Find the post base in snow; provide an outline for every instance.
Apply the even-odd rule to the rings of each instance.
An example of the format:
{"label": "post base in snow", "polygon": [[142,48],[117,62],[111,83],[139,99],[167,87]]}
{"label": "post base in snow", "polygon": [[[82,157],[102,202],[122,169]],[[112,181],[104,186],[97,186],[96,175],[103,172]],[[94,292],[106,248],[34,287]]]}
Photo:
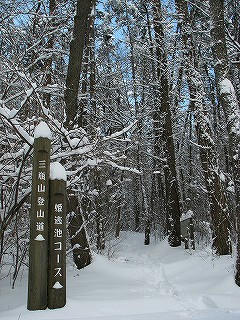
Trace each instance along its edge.
{"label": "post base in snow", "polygon": [[29,306],[28,304],[27,308],[30,312],[31,311],[46,310],[47,308],[47,306],[31,306],[33,305]]}
{"label": "post base in snow", "polygon": [[57,288],[53,290],[57,290],[57,294],[52,295],[48,302],[48,308],[51,309],[56,309],[64,307],[66,304],[66,289],[64,288]]}

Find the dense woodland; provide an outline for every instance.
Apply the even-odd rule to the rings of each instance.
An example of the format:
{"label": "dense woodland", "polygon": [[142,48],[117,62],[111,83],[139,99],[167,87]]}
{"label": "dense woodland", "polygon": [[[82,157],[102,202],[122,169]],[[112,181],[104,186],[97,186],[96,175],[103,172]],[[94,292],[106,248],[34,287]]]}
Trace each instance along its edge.
{"label": "dense woodland", "polygon": [[67,169],[68,213],[68,254],[72,255],[77,268],[81,269],[90,263],[92,251],[111,255],[112,248],[122,229],[145,233],[145,245],[150,244],[150,235],[158,239],[168,237],[169,245],[173,247],[181,246],[180,227],[180,217],[192,211],[194,219],[196,246],[203,248],[211,246],[213,255],[236,254],[236,283],[240,286],[240,142],[240,4],[238,0],[167,0],[163,1],[125,0],[60,0],[0,0],[0,224],[0,279],[2,267],[8,268],[13,288],[22,267],[28,265],[29,221],[34,127],[42,120],[46,122],[52,131],[51,161],[58,161]]}

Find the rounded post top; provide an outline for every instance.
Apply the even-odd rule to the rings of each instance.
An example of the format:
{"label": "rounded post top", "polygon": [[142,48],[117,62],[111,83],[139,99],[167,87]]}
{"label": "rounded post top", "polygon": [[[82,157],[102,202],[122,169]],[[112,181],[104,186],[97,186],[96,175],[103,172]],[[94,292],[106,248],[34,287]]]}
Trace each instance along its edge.
{"label": "rounded post top", "polygon": [[67,181],[67,177],[65,168],[58,162],[55,162],[50,164],[50,180],[60,180]]}
{"label": "rounded post top", "polygon": [[34,136],[35,140],[37,138],[48,138],[50,141],[52,137],[50,129],[47,124],[43,121],[41,121],[35,128],[34,132]]}

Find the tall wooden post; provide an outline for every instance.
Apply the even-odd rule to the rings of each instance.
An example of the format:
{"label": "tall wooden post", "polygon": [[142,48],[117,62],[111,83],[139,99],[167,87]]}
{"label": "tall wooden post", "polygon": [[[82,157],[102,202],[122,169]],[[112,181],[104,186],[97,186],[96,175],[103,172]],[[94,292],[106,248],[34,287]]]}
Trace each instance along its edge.
{"label": "tall wooden post", "polygon": [[49,217],[49,258],[48,281],[48,306],[50,309],[61,308],[66,304],[66,176],[65,169],[60,165],[62,164],[56,162],[51,164],[50,169],[50,184]]}
{"label": "tall wooden post", "polygon": [[28,296],[28,302],[27,306],[28,310],[37,310],[46,309],[47,305],[47,279],[48,257],[48,208],[49,186],[50,149],[51,142],[50,139],[50,131],[46,123],[42,122],[36,127],[35,134],[33,157],[32,189],[31,200],[30,223],[30,237],[29,260]]}

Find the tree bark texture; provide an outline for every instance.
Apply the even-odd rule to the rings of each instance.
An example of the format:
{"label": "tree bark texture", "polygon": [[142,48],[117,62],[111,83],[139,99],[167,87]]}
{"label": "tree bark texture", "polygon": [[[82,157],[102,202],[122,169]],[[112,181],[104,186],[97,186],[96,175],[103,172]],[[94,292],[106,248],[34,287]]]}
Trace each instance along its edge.
{"label": "tree bark texture", "polygon": [[196,53],[194,49],[194,40],[192,36],[190,18],[186,1],[181,0],[177,0],[175,1],[178,13],[179,25],[181,32],[182,45],[184,54],[183,55],[185,63],[185,70],[190,96],[190,110],[193,114],[196,125],[197,136],[200,150],[200,158],[205,180],[210,206],[210,213],[213,233],[212,236],[213,241],[212,245],[217,254],[222,255],[231,253],[230,234],[230,226],[228,216],[228,209],[225,191],[220,178],[219,162],[217,156],[215,144],[213,138],[214,135],[210,126],[210,119],[204,100],[205,94],[204,87],[199,70],[198,62]]}
{"label": "tree bark texture", "polygon": [[226,121],[229,141],[229,151],[231,163],[233,179],[235,188],[236,212],[238,218],[240,221],[240,154],[240,121],[239,102],[238,102],[235,90],[230,80],[230,66],[227,51],[224,20],[224,0],[209,0],[210,8],[210,13],[212,24],[211,34],[212,40],[212,50],[215,61],[214,67],[218,98],[222,106]]}
{"label": "tree bark texture", "polygon": [[89,16],[92,6],[92,0],[77,0],[77,7],[76,14],[74,18],[74,23],[73,38],[70,44],[70,51],[68,68],[66,82],[65,99],[66,109],[66,126],[68,127],[72,125],[76,120],[78,108],[78,97],[79,83],[82,66],[83,53],[87,31]]}
{"label": "tree bark texture", "polygon": [[85,267],[91,263],[91,253],[88,240],[87,235],[85,228],[84,221],[79,205],[79,201],[76,195],[69,195],[67,202],[67,210],[69,222],[68,228],[70,237],[70,240],[73,252],[73,260],[77,267],[77,269],[81,269]]}
{"label": "tree bark texture", "polygon": [[170,107],[169,86],[167,76],[167,58],[166,53],[164,50],[164,33],[162,23],[161,24],[162,16],[161,5],[159,1],[155,0],[153,2],[153,22],[156,44],[156,52],[158,61],[157,64],[157,79],[159,83],[159,93],[160,97],[159,113],[163,122],[163,132],[162,139],[166,153],[166,163],[164,167],[166,190],[166,208],[168,217],[169,233],[169,245],[175,247],[181,245],[180,226],[180,202],[176,169],[175,152],[172,127],[172,117]]}
{"label": "tree bark texture", "polygon": [[[70,48],[69,61],[66,82],[66,88],[64,96],[65,101],[66,121],[65,126],[69,129],[73,128],[75,124],[79,125],[78,120],[78,96],[80,77],[83,59],[83,52],[88,34],[89,16],[94,2],[90,0],[77,0],[76,14],[74,18],[73,38],[70,44]],[[69,219],[69,224],[68,228],[73,252],[73,259],[78,269],[84,268],[86,266],[91,263],[91,254],[90,249],[79,202],[77,195],[70,193],[67,203],[67,211]]]}
{"label": "tree bark texture", "polygon": [[[52,82],[52,57],[51,57],[47,59],[45,64],[46,72],[46,76],[44,85],[47,86],[51,84]],[[52,29],[54,24],[54,19],[50,16],[54,15],[54,13],[56,9],[56,0],[49,0],[49,16],[51,17],[51,21]],[[47,48],[50,52],[53,48],[55,39],[54,35],[50,35],[48,41],[47,46]],[[50,109],[51,95],[50,93],[46,93],[45,95],[44,93],[44,97],[45,107]]]}

